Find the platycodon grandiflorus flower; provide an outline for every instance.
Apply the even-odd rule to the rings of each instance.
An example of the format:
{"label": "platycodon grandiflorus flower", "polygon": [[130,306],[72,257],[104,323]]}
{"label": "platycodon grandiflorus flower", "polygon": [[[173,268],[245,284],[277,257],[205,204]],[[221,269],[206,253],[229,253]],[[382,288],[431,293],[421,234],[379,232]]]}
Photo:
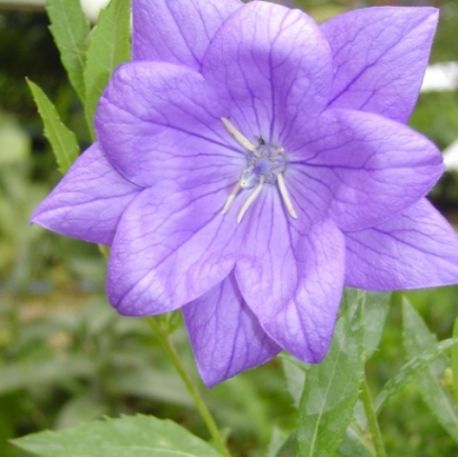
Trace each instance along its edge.
{"label": "platycodon grandiflorus flower", "polygon": [[61,234],[111,247],[107,286],[109,300],[121,315],[148,316],[182,309],[201,376],[209,386],[269,360],[282,349],[310,364],[321,361],[329,348],[344,286],[380,291],[431,287],[458,282],[458,245],[456,233],[425,198],[444,171],[440,152],[429,140],[406,125],[418,97],[439,14],[435,8],[369,8],[349,12],[320,25],[303,12],[263,1],[215,0],[133,0],[133,61],[118,67],[100,101],[96,118],[97,141],[80,158],[33,215],[34,222]]}

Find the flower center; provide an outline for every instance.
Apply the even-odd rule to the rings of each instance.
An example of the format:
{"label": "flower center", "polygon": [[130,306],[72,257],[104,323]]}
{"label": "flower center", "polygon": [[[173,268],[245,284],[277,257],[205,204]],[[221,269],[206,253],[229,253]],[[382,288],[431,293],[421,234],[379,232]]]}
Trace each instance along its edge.
{"label": "flower center", "polygon": [[239,224],[243,219],[248,210],[259,196],[266,184],[277,185],[286,208],[290,217],[297,219],[298,217],[285,182],[284,176],[287,166],[287,160],[284,149],[278,145],[268,143],[261,137],[256,145],[239,131],[235,127],[230,120],[226,118],[222,118],[222,122],[231,136],[246,150],[247,158],[247,166],[243,171],[239,180],[232,190],[223,209],[223,213],[228,213],[238,194],[242,190],[253,190],[239,212],[237,220]]}
{"label": "flower center", "polygon": [[267,144],[261,137],[254,151],[249,151],[247,155],[247,167],[242,174],[240,182],[242,189],[250,189],[258,185],[262,177],[265,183],[276,184],[278,175],[283,174],[286,168],[287,160],[282,147]]}

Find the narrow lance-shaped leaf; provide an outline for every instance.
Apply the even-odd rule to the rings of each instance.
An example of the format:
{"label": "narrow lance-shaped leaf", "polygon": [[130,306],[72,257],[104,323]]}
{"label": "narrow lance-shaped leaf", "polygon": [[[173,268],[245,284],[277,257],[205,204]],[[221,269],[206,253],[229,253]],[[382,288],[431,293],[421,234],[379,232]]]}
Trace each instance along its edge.
{"label": "narrow lance-shaped leaf", "polygon": [[94,136],[93,127],[93,120],[98,101],[114,69],[123,62],[129,60],[130,56],[130,0],[112,0],[106,9],[102,11],[99,17],[98,23],[91,35],[87,53],[87,62],[84,74],[84,78],[86,90],[85,105],[85,112],[90,131]]}
{"label": "narrow lance-shaped leaf", "polygon": [[[419,386],[424,401],[442,426],[454,439],[458,441],[458,410],[450,395],[441,383],[441,379],[448,364],[446,357],[441,355],[428,365],[425,369],[418,373],[416,380]],[[428,329],[421,317],[407,300],[404,300],[403,310],[404,345],[408,356],[410,358],[429,350],[437,345],[437,339]]]}
{"label": "narrow lance-shaped leaf", "polygon": [[41,88],[30,80],[26,80],[32,93],[35,102],[44,125],[44,132],[46,137],[50,143],[58,164],[59,171],[63,174],[67,171],[79,154],[79,146],[75,134],[65,126],[61,120],[55,107]]}
{"label": "narrow lance-shaped leaf", "polygon": [[16,446],[30,453],[40,456],[96,456],[100,457],[109,456],[138,456],[165,457],[215,456],[219,455],[211,446],[182,427],[169,420],[160,420],[151,416],[138,415],[133,417],[125,417],[85,423],[75,428],[58,431],[47,431],[29,435],[12,441]]}
{"label": "narrow lance-shaped leaf", "polygon": [[350,423],[359,393],[358,389],[363,375],[364,363],[364,325],[361,300],[352,301],[346,308],[337,325],[334,340],[330,352],[323,363],[310,368],[307,373],[299,412],[298,435],[298,444],[300,456],[332,456],[341,442]]}
{"label": "narrow lance-shaped leaf", "polygon": [[439,358],[443,357],[443,355],[451,350],[455,352],[458,347],[458,336],[455,338],[449,339],[442,341],[426,351],[416,355],[403,365],[396,375],[387,381],[382,390],[378,395],[375,402],[376,411],[379,412],[383,407],[388,399],[406,385],[414,377],[419,375],[423,371],[432,363]]}
{"label": "narrow lance-shaped leaf", "polygon": [[83,75],[85,63],[85,55],[87,38],[89,31],[89,25],[81,7],[80,0],[47,0],[46,9],[51,22],[50,29],[56,44],[60,52],[61,60],[71,83],[81,100],[84,101],[85,94],[84,79]]}
{"label": "narrow lance-shaped leaf", "polygon": [[[380,342],[388,313],[391,295],[383,293],[374,293],[364,292],[354,289],[347,289],[345,294],[347,303],[355,303],[358,301],[364,301],[364,312],[363,316],[364,324],[364,352],[366,360],[370,359],[376,350]],[[288,390],[296,407],[298,407],[302,393],[306,373],[310,366],[305,365],[285,354],[280,356]]]}

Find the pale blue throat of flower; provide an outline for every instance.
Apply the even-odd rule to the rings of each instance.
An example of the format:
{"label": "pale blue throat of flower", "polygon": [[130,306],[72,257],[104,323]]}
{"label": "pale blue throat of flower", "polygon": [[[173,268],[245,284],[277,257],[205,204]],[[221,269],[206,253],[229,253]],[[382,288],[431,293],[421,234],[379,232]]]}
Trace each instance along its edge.
{"label": "pale blue throat of flower", "polygon": [[228,118],[222,118],[222,122],[229,133],[242,147],[246,151],[247,159],[247,166],[243,171],[239,180],[233,188],[229,196],[223,209],[224,214],[228,213],[232,206],[237,196],[241,190],[253,190],[240,209],[237,218],[237,223],[241,222],[249,209],[260,195],[265,185],[277,185],[284,203],[290,217],[297,219],[298,217],[285,182],[284,175],[287,165],[287,160],[284,149],[281,146],[267,143],[261,136],[256,144],[254,143],[239,131]]}

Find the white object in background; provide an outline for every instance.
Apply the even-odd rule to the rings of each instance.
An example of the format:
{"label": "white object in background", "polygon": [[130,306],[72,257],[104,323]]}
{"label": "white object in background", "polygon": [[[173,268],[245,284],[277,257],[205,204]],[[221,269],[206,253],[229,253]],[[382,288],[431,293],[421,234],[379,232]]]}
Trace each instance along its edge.
{"label": "white object in background", "polygon": [[[446,63],[435,64],[428,67],[423,81],[422,92],[431,92],[452,91],[458,89],[458,62],[444,62]],[[454,171],[458,171],[458,139],[443,152],[444,160],[447,170]]]}
{"label": "white object in background", "polygon": [[100,12],[104,7],[108,5],[109,0],[80,0],[83,9],[86,15],[92,22],[96,22]]}
{"label": "white object in background", "polygon": [[448,170],[453,171],[458,171],[458,140],[457,140],[445,150],[443,154],[444,154],[444,161],[446,166]]}
{"label": "white object in background", "polygon": [[447,91],[458,89],[458,62],[446,62],[432,65],[427,68],[422,88],[422,92]]}

